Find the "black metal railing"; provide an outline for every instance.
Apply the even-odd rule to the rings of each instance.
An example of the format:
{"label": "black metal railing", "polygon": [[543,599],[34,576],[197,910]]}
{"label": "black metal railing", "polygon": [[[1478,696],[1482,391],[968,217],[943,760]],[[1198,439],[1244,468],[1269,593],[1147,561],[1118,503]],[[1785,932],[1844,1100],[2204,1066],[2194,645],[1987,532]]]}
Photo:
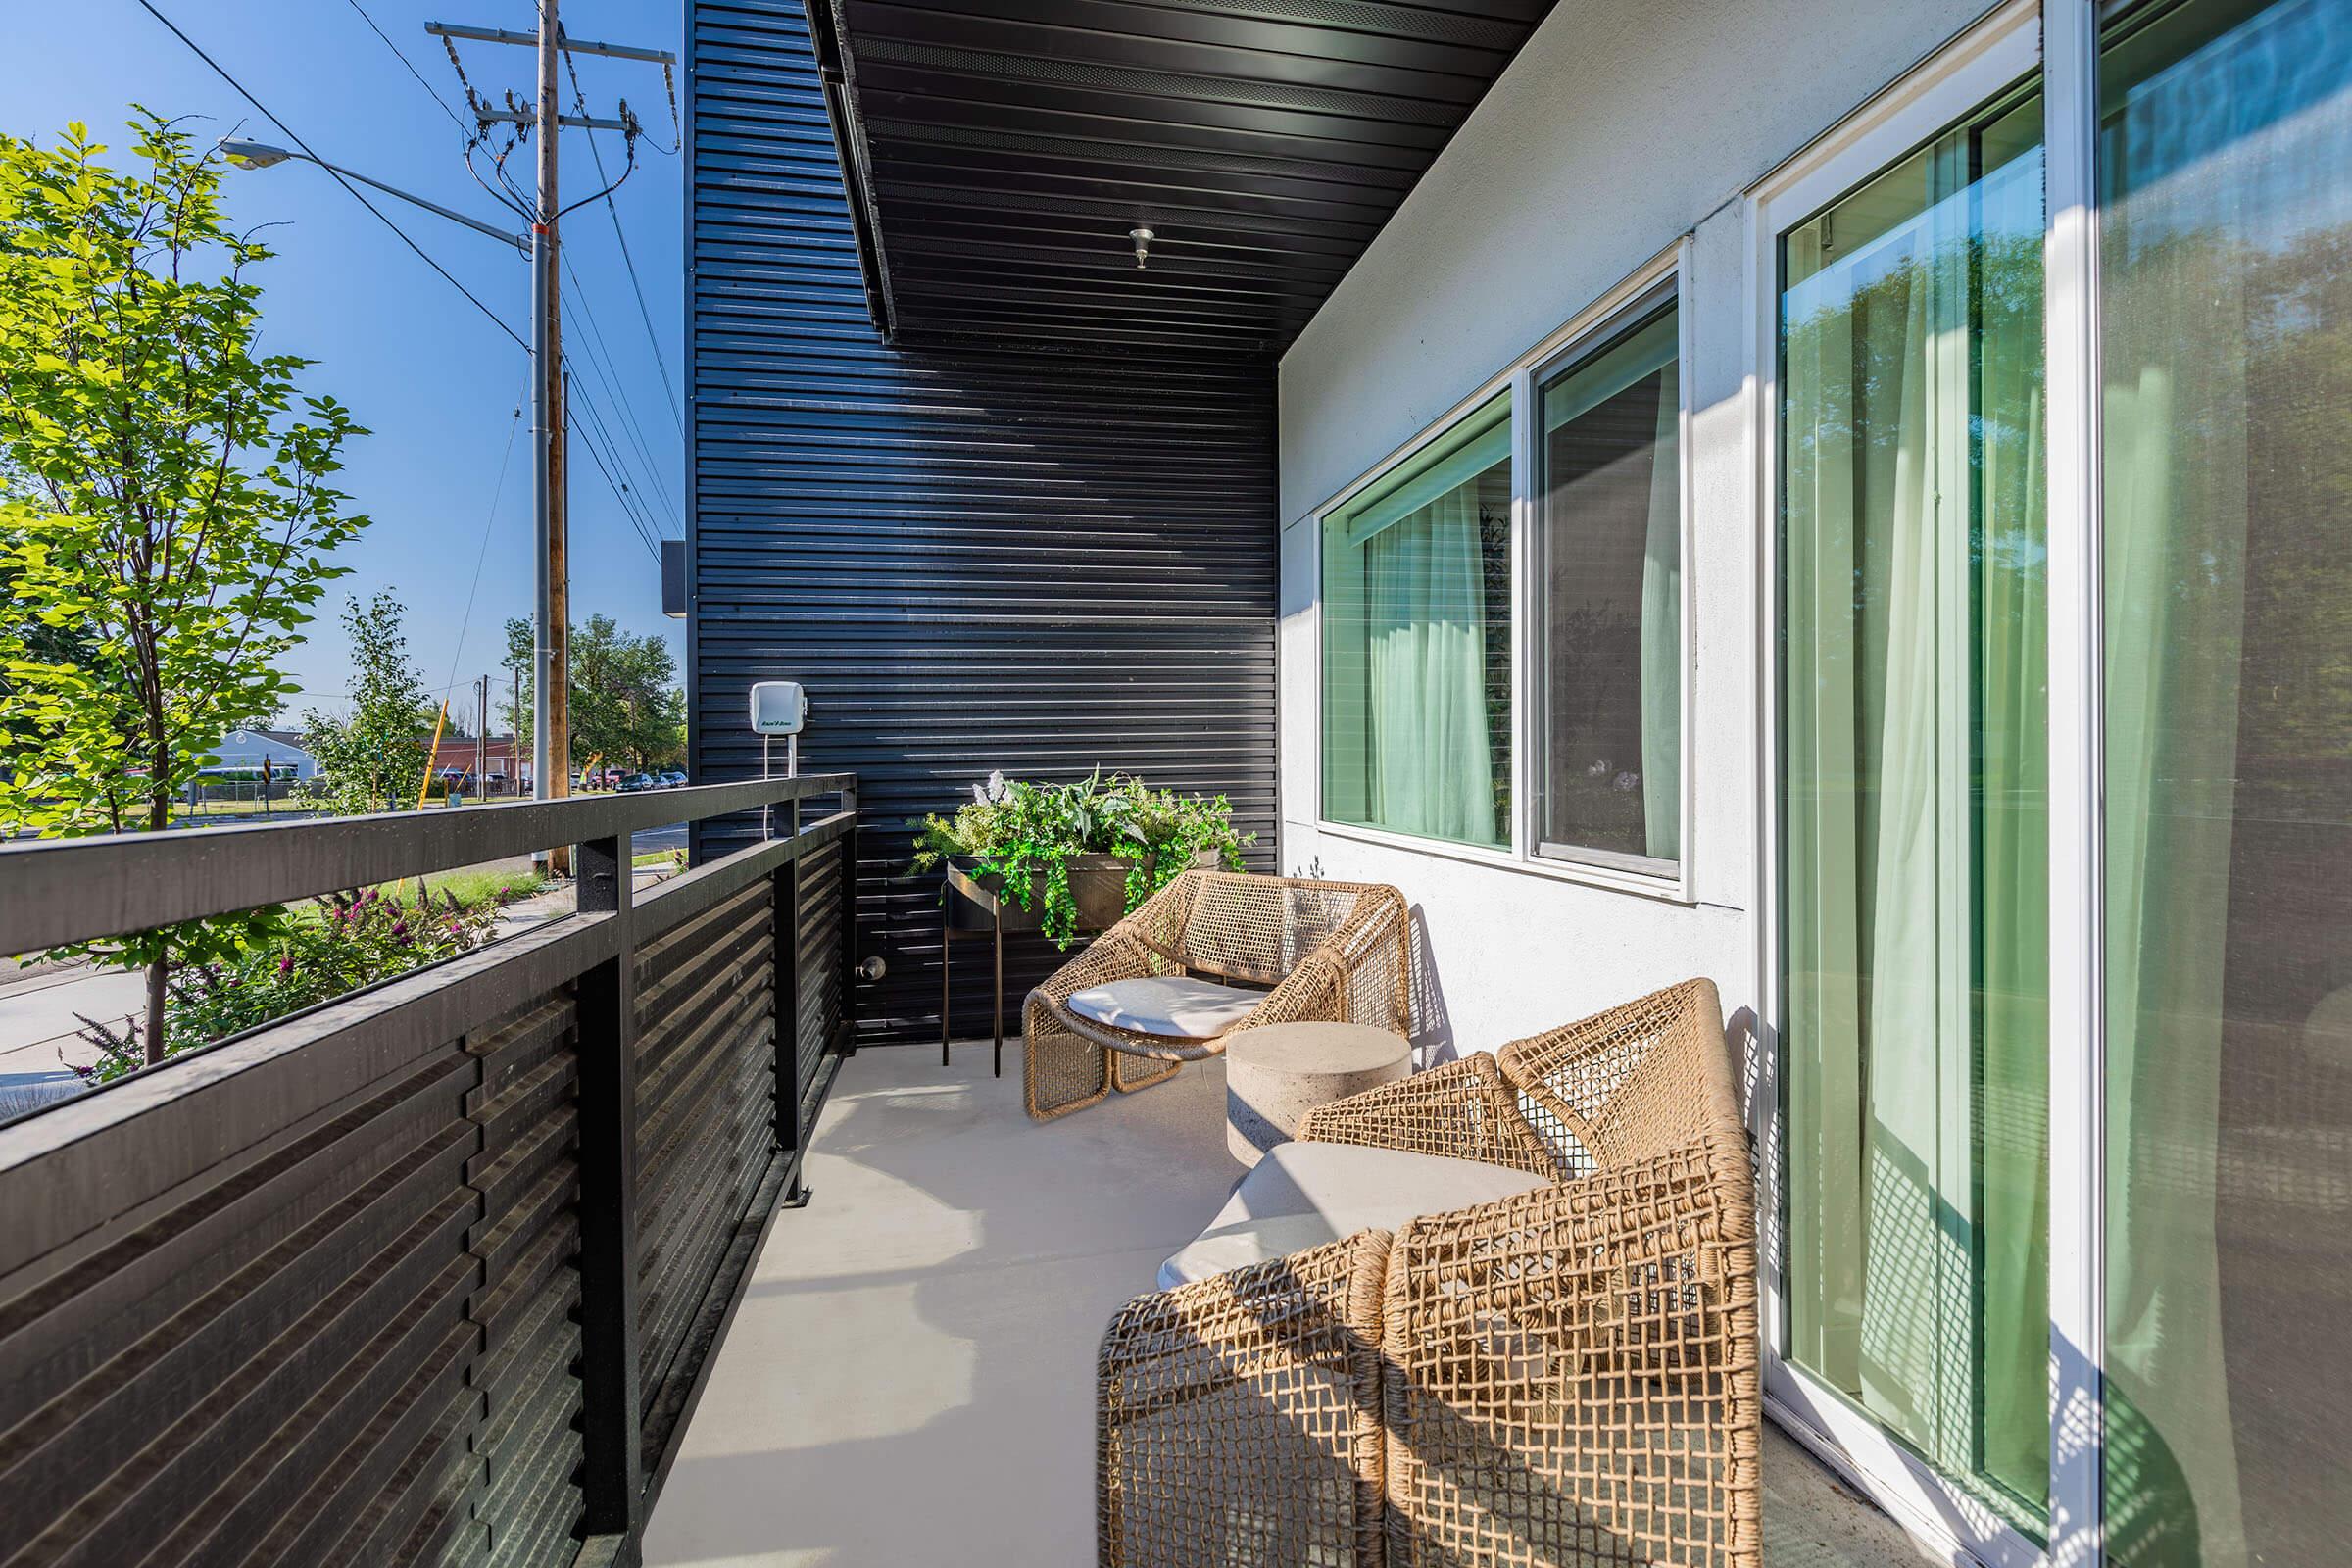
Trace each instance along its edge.
{"label": "black metal railing", "polygon": [[[850,1041],[858,786],[851,775],[820,775],[651,794],[0,847],[0,953],[18,953],[499,859],[560,844],[576,845],[577,913],[148,1069],[0,1128],[0,1488],[9,1504],[0,1563],[632,1563],[645,1518],[766,1225],[796,1181],[804,1134]],[[632,831],[773,808],[774,836],[631,897]]]}

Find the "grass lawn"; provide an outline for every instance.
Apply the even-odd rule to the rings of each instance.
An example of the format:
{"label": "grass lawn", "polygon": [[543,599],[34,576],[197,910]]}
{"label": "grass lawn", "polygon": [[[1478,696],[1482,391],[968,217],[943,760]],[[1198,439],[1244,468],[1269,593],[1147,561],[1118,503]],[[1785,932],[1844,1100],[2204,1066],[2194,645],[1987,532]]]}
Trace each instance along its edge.
{"label": "grass lawn", "polygon": [[[192,808],[185,801],[174,802],[172,812],[174,820],[202,820],[264,817],[262,803],[257,801],[212,800]],[[272,799],[269,815],[312,815],[317,808],[299,794],[291,799],[281,796]],[[469,794],[465,798],[469,805],[499,804],[516,800],[512,796],[481,797]],[[423,804],[426,809],[444,808],[449,803],[443,798],[430,798]]]}
{"label": "grass lawn", "polygon": [[[522,867],[471,869],[429,875],[423,879],[427,888],[436,898],[443,893],[453,894],[464,904],[493,898],[508,902],[538,893],[553,885],[527,865]],[[414,878],[397,885],[405,891],[414,891]]]}
{"label": "grass lawn", "polygon": [[[205,802],[193,808],[183,801],[173,803],[172,813],[174,820],[256,817],[264,815],[262,805],[259,801],[219,800]],[[273,797],[269,815],[307,814],[314,808],[298,798],[291,801],[283,797]]]}

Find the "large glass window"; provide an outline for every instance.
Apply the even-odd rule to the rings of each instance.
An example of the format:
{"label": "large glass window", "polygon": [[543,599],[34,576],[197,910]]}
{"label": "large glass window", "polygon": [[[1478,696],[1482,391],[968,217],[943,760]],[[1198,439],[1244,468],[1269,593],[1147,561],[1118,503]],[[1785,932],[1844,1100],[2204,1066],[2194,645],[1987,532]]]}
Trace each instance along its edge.
{"label": "large glass window", "polygon": [[1949,1474],[1966,1478],[2030,1529],[2047,1490],[2047,1072],[2046,561],[2042,344],[2043,176],[2038,94],[2019,93],[1935,139],[1781,237],[1780,250],[1784,946],[1789,1355]]}
{"label": "large glass window", "polygon": [[1486,847],[1509,845],[1511,755],[1510,401],[1496,397],[1324,518],[1322,548],[1323,685],[1323,811],[1328,820]]}
{"label": "large glass window", "polygon": [[2126,1568],[2215,1568],[2344,1561],[2352,1536],[2352,1358],[2343,1338],[2352,1303],[2352,7],[2311,0],[2267,5],[2201,1],[2119,12],[2103,37],[2100,113],[2105,690],[2108,1483],[2110,1560]]}
{"label": "large glass window", "polygon": [[1635,320],[1543,383],[1539,536],[1541,714],[1539,848],[1545,854],[1669,869],[1680,854],[1681,761],[1681,511],[1677,314],[1671,298],[1637,308]]}

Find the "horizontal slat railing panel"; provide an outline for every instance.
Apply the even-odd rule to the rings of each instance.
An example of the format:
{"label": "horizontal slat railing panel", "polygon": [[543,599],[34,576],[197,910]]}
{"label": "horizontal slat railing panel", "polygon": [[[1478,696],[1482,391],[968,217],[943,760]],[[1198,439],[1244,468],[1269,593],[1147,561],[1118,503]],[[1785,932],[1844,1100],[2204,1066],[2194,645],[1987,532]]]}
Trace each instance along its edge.
{"label": "horizontal slat railing panel", "polygon": [[800,886],[801,904],[796,951],[801,955],[802,971],[799,992],[797,1084],[804,1096],[809,1089],[822,1056],[831,1046],[830,1021],[843,1017],[846,987],[842,943],[848,916],[844,904],[849,895],[846,848],[826,848],[804,858]]}
{"label": "horizontal slat railing panel", "polygon": [[0,1208],[11,1220],[0,1236],[0,1276],[60,1248],[201,1173],[261,1154],[293,1137],[349,1094],[437,1048],[418,1043],[454,1039],[482,1020],[504,1014],[519,997],[545,996],[616,951],[619,933],[611,916],[588,915],[556,922],[320,1007],[0,1128]]}
{"label": "horizontal slat railing panel", "polygon": [[574,1311],[580,1298],[576,1011],[567,996],[542,1004],[477,1040],[484,1077],[477,1116],[485,1131],[485,1150],[471,1175],[484,1196],[484,1223],[476,1248],[485,1259],[487,1283],[473,1313],[482,1328],[485,1489],[473,1513],[491,1563],[523,1565],[552,1561],[551,1544],[570,1538],[583,1513],[577,1476],[582,1456],[575,1420],[582,1405],[581,1387],[571,1368],[583,1349]]}
{"label": "horizontal slat railing panel", "polygon": [[[856,823],[848,809],[670,880],[639,904],[587,891],[625,881],[625,848],[579,831],[592,813],[558,813],[583,847],[583,912],[314,1009],[0,1128],[0,1493],[7,1502],[0,1566],[272,1564],[543,1565],[626,1551],[790,1166],[774,1122],[777,1059],[848,1035],[839,1006],[847,910],[834,895]],[[626,1364],[633,1501],[618,1509],[591,1438],[617,1403],[593,1370]],[[592,1237],[590,1186],[620,1174],[632,1220],[619,1250]],[[778,936],[805,1004],[791,1037],[778,1042]],[[626,1346],[589,1334],[599,1303],[619,1300],[638,1327]],[[632,1062],[626,1096],[596,1098],[593,1065]],[[810,889],[779,933],[777,889]],[[854,800],[855,782],[799,780],[794,787]],[[634,1111],[619,1127],[587,1112],[618,1102]],[[589,1261],[627,1258],[622,1282]],[[456,864],[446,845],[421,859]]]}
{"label": "horizontal slat railing panel", "polygon": [[771,991],[768,967],[763,959],[756,968],[747,967],[739,984],[725,989],[715,985],[673,1050],[664,1052],[662,1064],[639,1101],[645,1119],[640,1125],[641,1192],[648,1201],[661,1185],[662,1166],[671,1158],[681,1139],[690,1136],[708,1107],[709,1097],[726,1077],[725,1066],[769,1049]]}
{"label": "horizontal slat railing panel", "polygon": [[12,895],[0,907],[0,955],[36,952],[64,944],[497,860],[564,844],[583,843],[692,819],[755,811],[773,804],[834,794],[855,783],[851,775],[825,774],[626,795],[613,794],[314,821],[0,844],[0,882]]}
{"label": "horizontal slat railing panel", "polygon": [[[436,1049],[442,1070],[407,1075],[393,1094],[359,1097],[389,1155],[371,1179],[348,1184],[314,1166],[307,1174],[334,1197],[321,1208],[309,1193],[272,1181],[230,1196],[229,1212],[255,1233],[279,1239],[233,1273],[174,1306],[176,1281],[156,1282],[170,1314],[134,1337],[116,1341],[106,1320],[86,1320],[85,1374],[0,1437],[0,1475],[22,1554],[0,1562],[206,1561],[298,1508],[304,1484],[333,1469],[363,1487],[379,1446],[368,1435],[389,1432],[431,1382],[411,1386],[436,1346],[464,1327],[465,1297],[480,1268],[464,1244],[478,1204],[463,1174],[478,1134],[464,1112],[473,1067],[454,1042]],[[125,1253],[170,1241],[183,1214],[166,1209],[120,1239]],[[204,1213],[219,1195],[203,1191],[190,1207]],[[133,1322],[152,1315],[127,1302]],[[372,1473],[387,1481],[388,1459]]]}
{"label": "horizontal slat railing panel", "polygon": [[681,1141],[664,1169],[662,1184],[649,1195],[643,1218],[640,1275],[649,1293],[665,1285],[679,1270],[673,1259],[687,1245],[693,1224],[708,1219],[716,1189],[741,1163],[761,1161],[772,1147],[765,1091],[767,1064],[749,1060],[731,1064],[710,1082],[709,1117],[692,1141]]}

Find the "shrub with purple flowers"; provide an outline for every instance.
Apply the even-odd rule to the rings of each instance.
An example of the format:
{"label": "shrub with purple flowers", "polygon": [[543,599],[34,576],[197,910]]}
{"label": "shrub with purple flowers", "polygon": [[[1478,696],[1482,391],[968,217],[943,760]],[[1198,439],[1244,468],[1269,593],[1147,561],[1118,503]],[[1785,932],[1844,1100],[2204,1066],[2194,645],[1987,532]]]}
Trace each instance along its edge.
{"label": "shrub with purple flowers", "polygon": [[[264,939],[223,959],[187,965],[172,974],[166,1011],[166,1055],[209,1044],[475,948],[489,937],[504,897],[467,900],[419,888],[408,897],[398,888],[372,888],[319,897],[313,910],[294,911]],[[100,1051],[95,1062],[77,1069],[92,1084],[110,1081],[147,1061],[138,1021],[126,1018],[119,1027],[84,1017],[81,1036]]]}

